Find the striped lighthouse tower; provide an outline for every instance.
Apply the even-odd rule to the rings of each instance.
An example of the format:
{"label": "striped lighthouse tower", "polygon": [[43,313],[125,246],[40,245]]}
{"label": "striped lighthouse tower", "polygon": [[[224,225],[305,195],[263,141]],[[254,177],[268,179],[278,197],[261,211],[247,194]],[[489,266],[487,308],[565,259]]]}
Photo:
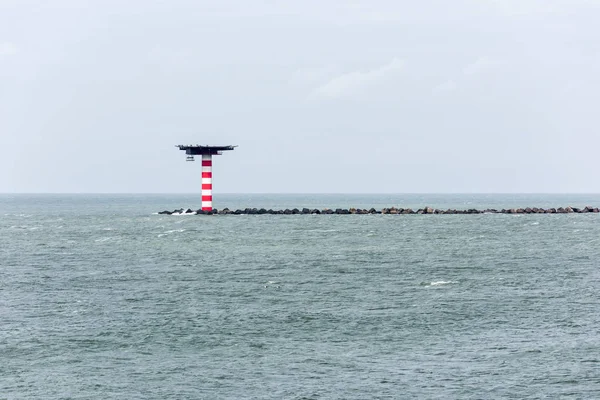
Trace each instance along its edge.
{"label": "striped lighthouse tower", "polygon": [[212,196],[212,155],[221,155],[223,151],[234,150],[235,146],[213,146],[191,145],[175,145],[181,150],[186,152],[186,161],[195,161],[195,156],[201,156],[201,166],[202,170],[201,174],[201,207],[202,211],[213,211]]}
{"label": "striped lighthouse tower", "polygon": [[212,204],[212,154],[203,154],[202,157],[202,211],[210,211],[213,209]]}

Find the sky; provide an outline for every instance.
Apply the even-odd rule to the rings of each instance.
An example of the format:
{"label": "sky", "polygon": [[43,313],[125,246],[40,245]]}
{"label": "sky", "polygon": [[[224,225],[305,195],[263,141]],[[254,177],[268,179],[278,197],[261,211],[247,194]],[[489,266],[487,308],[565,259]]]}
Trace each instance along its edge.
{"label": "sky", "polygon": [[254,1],[151,0],[0,0],[0,193],[200,193],[200,162],[187,162],[175,144],[239,145],[235,150],[213,158],[214,193],[599,193],[600,111],[600,0],[352,0]]}

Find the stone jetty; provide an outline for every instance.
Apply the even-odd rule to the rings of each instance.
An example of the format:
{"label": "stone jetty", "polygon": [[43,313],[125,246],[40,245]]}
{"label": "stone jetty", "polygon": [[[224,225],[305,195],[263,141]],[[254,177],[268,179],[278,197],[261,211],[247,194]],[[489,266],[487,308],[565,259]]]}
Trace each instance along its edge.
{"label": "stone jetty", "polygon": [[170,215],[267,215],[297,215],[301,214],[308,215],[312,214],[325,215],[375,214],[390,214],[397,215],[420,214],[432,215],[449,214],[566,214],[599,213],[600,211],[598,207],[587,206],[582,208],[573,207],[548,208],[542,208],[534,207],[503,209],[466,209],[462,210],[454,209],[435,209],[431,207],[425,207],[417,209],[394,207],[378,209],[373,208],[367,209],[356,208],[316,209],[303,208],[301,209],[296,208],[292,209],[277,210],[261,208],[250,208],[231,210],[227,208],[209,211],[186,209],[181,209],[170,211],[162,211],[157,214]]}

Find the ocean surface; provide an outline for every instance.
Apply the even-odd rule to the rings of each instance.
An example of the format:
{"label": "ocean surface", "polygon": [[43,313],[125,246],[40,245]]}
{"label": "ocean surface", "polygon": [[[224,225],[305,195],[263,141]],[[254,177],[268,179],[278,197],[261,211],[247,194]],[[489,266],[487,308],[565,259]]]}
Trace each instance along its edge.
{"label": "ocean surface", "polygon": [[[155,215],[156,211],[199,207],[199,195],[0,195],[0,399],[574,399],[600,399],[600,214],[476,215],[309,215],[173,216]],[[433,207],[450,208],[600,206],[600,195],[215,195],[215,208]]]}

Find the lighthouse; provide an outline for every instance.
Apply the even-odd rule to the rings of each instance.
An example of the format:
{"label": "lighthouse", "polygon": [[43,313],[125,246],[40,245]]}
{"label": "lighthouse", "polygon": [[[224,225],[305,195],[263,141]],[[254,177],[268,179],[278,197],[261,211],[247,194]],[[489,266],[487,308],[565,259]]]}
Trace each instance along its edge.
{"label": "lighthouse", "polygon": [[201,156],[202,169],[201,182],[201,190],[202,200],[201,207],[203,211],[210,211],[213,209],[212,204],[212,155],[221,155],[223,151],[234,150],[235,146],[212,146],[190,145],[175,145],[181,150],[186,151],[186,161],[195,161],[195,156]]}

